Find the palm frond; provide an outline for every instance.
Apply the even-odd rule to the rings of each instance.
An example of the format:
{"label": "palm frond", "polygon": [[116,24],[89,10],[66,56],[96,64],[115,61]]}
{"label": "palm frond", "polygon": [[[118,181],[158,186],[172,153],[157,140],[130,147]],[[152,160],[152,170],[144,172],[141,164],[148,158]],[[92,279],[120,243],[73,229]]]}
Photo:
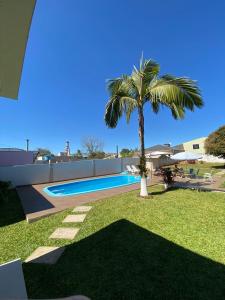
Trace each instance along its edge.
{"label": "palm frond", "polygon": [[160,70],[160,68],[159,64],[154,61],[150,59],[151,60],[145,60],[143,66],[142,70],[141,70],[144,76],[152,78],[158,75]]}
{"label": "palm frond", "polygon": [[108,84],[108,89],[111,96],[106,106],[105,116],[104,118],[107,125],[112,128],[116,127],[119,119],[125,114],[127,122],[129,122],[132,111],[137,107],[137,103],[136,99],[137,91],[136,87],[133,81],[129,76],[123,75],[122,77],[114,80],[110,80]]}
{"label": "palm frond", "polygon": [[154,78],[158,75],[160,69],[158,64],[152,60],[145,60],[144,61],[143,56],[140,61],[140,67],[139,71],[134,65],[134,68],[131,76],[138,90],[139,96],[143,99],[145,94],[146,94],[146,90],[149,85]]}
{"label": "palm frond", "polygon": [[133,98],[125,96],[121,97],[120,100],[121,108],[126,116],[126,120],[128,124],[129,123],[131,114],[135,109],[138,105],[137,101]]}
{"label": "palm frond", "polygon": [[154,79],[148,87],[145,101],[150,100],[154,106],[156,102],[165,105],[171,108],[172,113],[175,118],[183,118],[185,109],[189,109],[189,110],[193,111],[195,107],[199,108],[203,106],[203,103],[200,91],[197,86],[196,82],[188,78],[181,77],[177,78],[170,75],[165,75],[158,79]]}
{"label": "palm frond", "polygon": [[120,98],[115,96],[110,98],[106,106],[105,114],[104,119],[107,126],[111,128],[115,128],[117,125],[118,121],[121,117],[123,113],[123,111],[121,108],[120,102]]}
{"label": "palm frond", "polygon": [[110,95],[111,96],[116,95],[119,90],[123,81],[123,78],[119,77],[120,78],[111,79],[107,81],[107,89]]}

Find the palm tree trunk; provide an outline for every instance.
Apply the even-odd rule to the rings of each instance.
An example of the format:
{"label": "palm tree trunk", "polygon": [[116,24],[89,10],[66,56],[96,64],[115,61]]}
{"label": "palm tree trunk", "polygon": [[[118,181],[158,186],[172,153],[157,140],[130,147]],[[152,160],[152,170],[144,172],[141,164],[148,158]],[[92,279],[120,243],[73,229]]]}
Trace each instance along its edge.
{"label": "palm tree trunk", "polygon": [[147,187],[147,178],[146,159],[145,154],[144,135],[144,120],[143,107],[139,107],[138,110],[139,128],[139,132],[140,150],[140,167],[141,183],[140,196],[144,197],[148,196]]}

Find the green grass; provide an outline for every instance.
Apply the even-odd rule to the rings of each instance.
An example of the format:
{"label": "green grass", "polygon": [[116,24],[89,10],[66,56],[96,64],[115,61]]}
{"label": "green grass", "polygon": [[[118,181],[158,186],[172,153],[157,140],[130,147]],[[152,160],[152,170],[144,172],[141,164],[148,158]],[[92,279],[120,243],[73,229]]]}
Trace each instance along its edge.
{"label": "green grass", "polygon": [[37,247],[42,245],[51,246],[63,246],[69,243],[66,241],[55,241],[48,239],[49,235],[53,232],[56,227],[62,226],[66,226],[62,221],[69,212],[68,210],[58,214],[41,220],[30,224],[28,224],[25,220],[24,214],[17,195],[15,191],[10,191],[10,199],[4,203],[0,203],[0,235],[1,239],[0,248],[0,264],[9,260],[17,258],[21,258],[23,260],[31,254]]}
{"label": "green grass", "polygon": [[[23,265],[28,292],[30,298],[52,298],[67,296],[75,294],[83,294],[93,299],[189,299],[223,299],[225,294],[225,244],[224,240],[225,224],[225,195],[220,193],[200,192],[188,190],[172,190],[165,193],[158,187],[153,190],[153,196],[149,199],[139,199],[136,191],[95,202],[84,223],[80,225],[81,229],[75,240],[69,243],[48,240],[48,236],[59,226],[65,226],[60,222],[71,210],[44,219],[32,224],[27,224],[23,219],[15,223],[11,217],[12,224],[0,227],[0,258],[1,262],[20,257],[24,260],[37,246],[54,245],[66,245],[66,250],[56,265],[51,266],[28,263]],[[14,195],[11,207],[18,204]],[[16,219],[20,220],[22,216],[20,212]],[[1,216],[8,215],[6,210]],[[11,223],[6,219],[3,224]]]}
{"label": "green grass", "polygon": [[178,167],[182,167],[183,169],[187,171],[191,168],[198,170],[199,168],[199,174],[197,175],[201,176],[205,174],[203,173],[210,173],[212,171],[213,174],[215,174],[221,171],[222,170],[224,170],[224,164],[220,163],[201,163],[191,164],[185,163],[182,163],[178,164]]}
{"label": "green grass", "polygon": [[221,186],[221,188],[225,188],[225,181]]}

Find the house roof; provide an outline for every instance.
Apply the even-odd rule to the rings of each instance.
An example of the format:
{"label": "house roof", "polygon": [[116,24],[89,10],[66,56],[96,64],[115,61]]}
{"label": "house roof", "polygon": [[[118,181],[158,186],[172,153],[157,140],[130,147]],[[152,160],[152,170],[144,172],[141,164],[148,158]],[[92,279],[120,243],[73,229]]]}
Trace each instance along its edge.
{"label": "house roof", "polygon": [[183,144],[180,144],[175,146],[174,145],[173,149],[176,150],[184,151],[184,147]]}
{"label": "house roof", "polygon": [[4,97],[9,98],[16,99],[18,98],[18,94],[21,76],[27,41],[31,22],[36,0],[0,0],[0,35],[1,39],[0,44],[0,97]]}
{"label": "house roof", "polygon": [[151,147],[145,149],[145,152],[148,153],[154,152],[156,151],[170,153],[172,154],[173,152],[173,148],[169,147],[170,146],[163,145],[157,144],[159,145],[155,145]]}
{"label": "house roof", "polygon": [[0,151],[3,151],[1,152],[6,151],[26,151],[24,149],[14,148],[0,148]]}

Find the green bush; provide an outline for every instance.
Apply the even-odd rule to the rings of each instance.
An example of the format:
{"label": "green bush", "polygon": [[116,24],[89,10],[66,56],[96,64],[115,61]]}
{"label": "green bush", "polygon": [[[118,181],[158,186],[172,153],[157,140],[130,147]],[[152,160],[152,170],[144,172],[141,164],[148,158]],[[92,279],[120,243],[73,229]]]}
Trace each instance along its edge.
{"label": "green bush", "polygon": [[12,186],[11,187],[11,182],[8,182],[0,181],[0,202],[5,201],[9,200],[8,199],[9,190],[10,190]]}

